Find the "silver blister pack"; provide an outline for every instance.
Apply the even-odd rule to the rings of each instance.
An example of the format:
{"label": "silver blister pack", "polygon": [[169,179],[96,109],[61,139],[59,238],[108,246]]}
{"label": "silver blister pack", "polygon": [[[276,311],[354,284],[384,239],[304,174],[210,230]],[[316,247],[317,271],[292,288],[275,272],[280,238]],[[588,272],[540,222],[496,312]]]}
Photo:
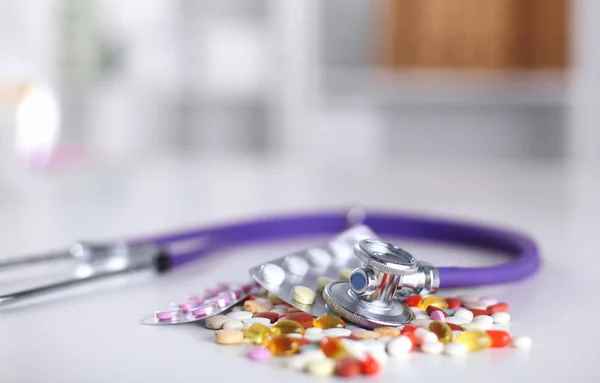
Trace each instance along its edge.
{"label": "silver blister pack", "polygon": [[[318,317],[329,312],[322,295],[322,290],[327,283],[335,280],[348,279],[351,271],[361,265],[361,261],[355,256],[353,250],[356,243],[364,239],[378,239],[378,237],[371,229],[364,225],[357,225],[341,233],[328,242],[299,251],[290,254],[256,266],[249,270],[250,275],[264,288],[284,301],[298,309]],[[309,305],[300,303],[293,299],[292,291],[295,286],[304,286],[316,291],[316,297],[314,303]]]}

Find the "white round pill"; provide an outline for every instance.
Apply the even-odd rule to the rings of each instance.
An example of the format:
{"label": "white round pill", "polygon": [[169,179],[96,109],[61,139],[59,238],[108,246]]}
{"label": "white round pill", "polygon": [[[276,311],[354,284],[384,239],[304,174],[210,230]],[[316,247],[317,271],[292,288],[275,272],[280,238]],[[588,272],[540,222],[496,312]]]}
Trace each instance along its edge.
{"label": "white round pill", "polygon": [[444,344],[436,340],[437,341],[427,342],[422,344],[421,346],[421,350],[426,353],[429,354],[441,354],[444,349]]}
{"label": "white round pill", "polygon": [[318,343],[320,340],[324,338],[324,336],[322,333],[318,333],[308,334],[305,333],[304,338],[310,342],[313,343]]}
{"label": "white round pill", "polygon": [[285,278],[285,274],[284,270],[280,267],[273,264],[269,263],[264,265],[261,269],[261,274],[263,278],[268,284],[277,285],[281,284]]}
{"label": "white round pill", "polygon": [[465,319],[469,321],[472,321],[473,319],[473,313],[469,310],[459,310],[454,313],[453,317],[456,317]]}
{"label": "white round pill", "polygon": [[308,258],[310,262],[316,266],[321,267],[325,267],[329,265],[331,261],[331,257],[329,253],[323,249],[319,248],[315,248],[308,251]]}
{"label": "white round pill", "polygon": [[464,344],[457,342],[449,342],[451,343],[447,343],[444,347],[444,353],[445,353],[452,356],[460,357],[465,356],[468,352],[468,348]]}
{"label": "white round pill", "polygon": [[253,317],[253,315],[251,312],[245,311],[237,311],[235,312],[231,312],[226,315],[229,317],[229,318],[237,320],[242,321],[246,319],[249,319]]}
{"label": "white round pill", "polygon": [[510,314],[506,312],[496,312],[491,315],[492,319],[493,319],[494,323],[501,324],[505,324],[510,322]]}
{"label": "white round pill", "polygon": [[487,315],[480,315],[473,318],[473,322],[482,322],[486,324],[486,326],[490,326],[494,323],[494,319],[491,316]]}
{"label": "white round pill", "polygon": [[290,256],[286,259],[285,264],[287,268],[291,273],[302,276],[307,272],[309,267],[308,262],[298,256]]}
{"label": "white round pill", "polygon": [[338,337],[343,337],[350,336],[352,332],[350,329],[344,328],[331,328],[323,330],[322,334],[325,336]]}
{"label": "white round pill", "polygon": [[487,307],[494,305],[498,303],[498,301],[496,298],[486,297],[485,298],[481,298],[480,297],[479,302],[483,304]]}
{"label": "white round pill", "polygon": [[397,356],[406,355],[413,347],[411,339],[404,335],[402,335],[393,339],[387,343],[387,351],[389,355],[397,357]]}
{"label": "white round pill", "polygon": [[461,325],[472,322],[469,319],[458,316],[454,315],[456,316],[450,316],[445,318],[445,322],[457,325]]}
{"label": "white round pill", "polygon": [[323,329],[315,327],[310,327],[305,330],[305,335],[316,334],[321,334],[323,331]]}
{"label": "white round pill", "polygon": [[363,360],[366,355],[367,350],[365,345],[360,342],[355,340],[345,339],[341,339],[342,345],[348,354],[349,354],[354,358],[359,360]]}
{"label": "white round pill", "polygon": [[286,335],[290,338],[293,338],[298,339],[303,338],[303,335],[298,333],[290,333]]}
{"label": "white round pill", "polygon": [[423,314],[418,314],[416,315],[415,316],[415,320],[429,320],[431,319],[429,315]]}
{"label": "white round pill", "polygon": [[436,334],[428,330],[423,328],[419,328],[414,331],[415,336],[423,343],[437,342],[438,338]]}
{"label": "white round pill", "polygon": [[516,337],[512,338],[512,346],[516,348],[530,348],[532,344],[532,340],[530,337],[524,336],[519,336],[521,337]]}
{"label": "white round pill", "polygon": [[237,330],[242,329],[244,325],[241,321],[237,320],[232,320],[225,323],[224,323],[222,328],[225,329]]}
{"label": "white round pill", "polygon": [[249,325],[251,324],[258,323],[267,326],[271,324],[270,320],[268,318],[256,317],[252,317],[254,318],[249,318],[242,320],[243,324]]}
{"label": "white round pill", "polygon": [[367,353],[372,353],[381,351],[385,351],[386,347],[385,344],[382,343],[377,340],[373,339],[366,339],[368,340],[364,340],[360,341],[360,342],[365,349]]}
{"label": "white round pill", "polygon": [[490,327],[493,327],[486,322],[482,321],[478,322],[475,322],[467,323],[460,326],[465,330],[471,330],[484,331],[492,328]]}
{"label": "white round pill", "polygon": [[428,328],[429,326],[433,321],[429,319],[416,319],[410,322],[410,323],[416,326],[424,328]]}

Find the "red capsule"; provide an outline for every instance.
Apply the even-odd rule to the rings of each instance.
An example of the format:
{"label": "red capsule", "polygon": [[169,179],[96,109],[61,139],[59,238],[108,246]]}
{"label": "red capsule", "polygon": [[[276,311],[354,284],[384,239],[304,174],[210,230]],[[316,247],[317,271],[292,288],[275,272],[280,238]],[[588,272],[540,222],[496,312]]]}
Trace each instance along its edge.
{"label": "red capsule", "polygon": [[407,297],[404,302],[408,307],[417,307],[419,302],[422,300],[422,296],[420,295],[413,295],[408,297]]}
{"label": "red capsule", "polygon": [[287,317],[284,319],[293,320],[301,324],[305,329],[308,328],[313,327],[313,319],[314,319],[312,315],[304,312],[297,312],[293,313],[287,314]]}
{"label": "red capsule", "polygon": [[493,313],[497,312],[501,312],[508,311],[509,307],[507,303],[501,302],[488,307],[487,310],[490,315]]}
{"label": "red capsule", "polygon": [[463,306],[462,305],[462,301],[460,299],[454,298],[447,298],[445,299],[448,304],[448,308],[450,309]]}
{"label": "red capsule", "polygon": [[457,325],[452,323],[444,322],[452,329],[450,330],[457,331],[463,331],[462,327],[459,325]]}
{"label": "red capsule", "polygon": [[361,363],[362,373],[365,375],[374,375],[380,372],[381,370],[381,366],[378,361],[371,356],[367,354],[367,355]]}
{"label": "red capsule", "polygon": [[473,314],[474,317],[482,315],[489,315],[488,311],[487,310],[473,309],[469,309]]}
{"label": "red capsule", "polygon": [[512,340],[510,335],[505,331],[499,330],[487,330],[486,332],[490,338],[491,340],[491,347],[505,347],[511,344]]}
{"label": "red capsule", "polygon": [[269,319],[271,323],[275,323],[278,319],[279,318],[279,314],[274,312],[260,312],[262,313],[258,313],[254,314],[254,317],[259,318],[265,318]]}
{"label": "red capsule", "polygon": [[431,305],[427,307],[426,312],[430,315],[435,311],[440,311],[446,318],[448,315],[448,314],[438,308],[434,306]]}
{"label": "red capsule", "polygon": [[413,332],[420,327],[417,326],[412,324],[406,324],[401,330],[401,334],[404,334],[408,332]]}
{"label": "red capsule", "polygon": [[362,368],[361,364],[358,360],[351,358],[343,358],[337,362],[335,369],[335,374],[339,376],[348,377],[352,377],[358,375],[362,372]]}

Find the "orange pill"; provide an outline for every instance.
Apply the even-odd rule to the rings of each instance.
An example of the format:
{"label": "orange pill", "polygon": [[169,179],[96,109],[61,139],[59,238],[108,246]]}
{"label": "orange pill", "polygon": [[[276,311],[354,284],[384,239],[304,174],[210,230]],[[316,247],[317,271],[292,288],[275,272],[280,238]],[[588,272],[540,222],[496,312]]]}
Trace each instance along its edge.
{"label": "orange pill", "polygon": [[381,366],[379,362],[370,355],[367,354],[367,355],[361,363],[362,373],[365,375],[374,375],[380,372],[381,368]]}
{"label": "orange pill", "polygon": [[401,334],[404,334],[408,332],[413,332],[420,327],[417,326],[412,324],[406,324],[401,330]]}
{"label": "orange pill", "polygon": [[352,358],[343,358],[337,362],[335,369],[335,374],[339,376],[346,377],[351,377],[359,375],[362,371],[362,367],[361,363],[357,360]]}
{"label": "orange pill", "polygon": [[346,350],[338,338],[329,337],[325,337],[319,341],[319,346],[325,355],[330,358],[337,360],[343,358],[347,356]]}
{"label": "orange pill", "polygon": [[454,298],[446,298],[446,302],[448,303],[448,308],[450,308],[450,309],[462,306],[462,302],[460,299]]}
{"label": "orange pill", "polygon": [[508,334],[508,332],[500,330],[487,330],[486,333],[487,333],[491,340],[491,347],[505,347],[511,344],[512,340],[510,334]]}
{"label": "orange pill", "polygon": [[422,296],[420,295],[414,295],[407,297],[404,302],[407,306],[412,307],[417,307],[419,303],[422,299]]}
{"label": "orange pill", "polygon": [[413,345],[413,347],[417,346],[420,342],[418,338],[414,333],[415,332],[407,332],[403,334],[403,335],[409,338],[411,341]]}
{"label": "orange pill", "polygon": [[493,313],[497,312],[501,312],[508,311],[509,307],[507,303],[501,302],[488,307],[487,310],[489,314],[487,315],[491,315]]}

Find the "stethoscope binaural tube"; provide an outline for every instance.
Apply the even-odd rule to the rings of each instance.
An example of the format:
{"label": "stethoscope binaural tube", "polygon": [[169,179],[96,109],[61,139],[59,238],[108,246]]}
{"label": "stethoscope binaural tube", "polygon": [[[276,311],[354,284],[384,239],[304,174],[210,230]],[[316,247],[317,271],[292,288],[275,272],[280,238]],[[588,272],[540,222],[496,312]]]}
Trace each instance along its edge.
{"label": "stethoscope binaural tube", "polygon": [[[540,255],[534,240],[525,234],[511,230],[482,224],[409,214],[393,213],[367,212],[361,222],[383,237],[389,236],[431,242],[454,244],[502,252],[512,257],[511,261],[499,265],[483,267],[439,267],[440,287],[475,286],[511,282],[525,278],[535,273],[540,267]],[[232,224],[202,229],[194,229],[138,241],[138,243],[151,244],[164,247],[176,242],[204,238],[203,247],[178,254],[165,253],[157,262],[161,271],[180,266],[217,250],[244,245],[290,238],[336,234],[348,228],[348,218],[346,212],[334,212],[281,216],[240,222]]]}
{"label": "stethoscope binaural tube", "polygon": [[[0,304],[87,281],[151,267],[160,272],[166,272],[221,250],[241,246],[287,239],[338,234],[357,222],[351,219],[347,211],[341,211],[279,216],[249,220],[203,228],[198,228],[133,240],[104,244],[78,243],[79,252],[68,251],[52,252],[40,257],[27,257],[20,260],[4,262],[1,266],[8,267],[84,254],[83,262],[90,262],[117,253],[129,253],[132,259],[124,268],[83,277],[77,277],[58,282],[0,296]],[[535,273],[540,268],[540,256],[536,244],[529,236],[512,230],[474,223],[407,214],[372,212],[363,212],[361,222],[383,237],[390,236],[418,240],[463,245],[503,252],[511,256],[511,261],[496,266],[467,268],[459,267],[439,267],[440,287],[475,286],[511,282],[525,278]]]}

